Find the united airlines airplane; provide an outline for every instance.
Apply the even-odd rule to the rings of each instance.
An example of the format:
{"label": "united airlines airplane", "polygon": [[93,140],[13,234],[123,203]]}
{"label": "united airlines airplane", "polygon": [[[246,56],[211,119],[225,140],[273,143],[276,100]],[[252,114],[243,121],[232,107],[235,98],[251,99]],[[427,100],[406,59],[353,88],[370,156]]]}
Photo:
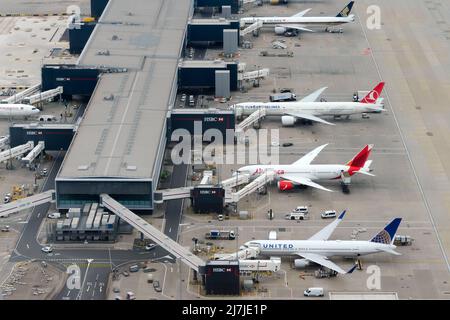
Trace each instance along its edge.
{"label": "united airlines airplane", "polygon": [[333,232],[343,219],[346,211],[343,211],[337,219],[315,234],[307,240],[253,240],[245,243],[244,247],[251,247],[260,249],[260,255],[269,256],[297,256],[302,259],[296,259],[295,264],[305,266],[312,262],[323,266],[342,274],[351,273],[354,269],[354,267],[347,272],[327,258],[334,256],[355,257],[376,253],[387,253],[395,255],[401,255],[395,251],[396,247],[393,243],[396,233],[402,219],[398,218],[393,219],[385,228],[380,231],[369,241],[354,241],[328,240]]}

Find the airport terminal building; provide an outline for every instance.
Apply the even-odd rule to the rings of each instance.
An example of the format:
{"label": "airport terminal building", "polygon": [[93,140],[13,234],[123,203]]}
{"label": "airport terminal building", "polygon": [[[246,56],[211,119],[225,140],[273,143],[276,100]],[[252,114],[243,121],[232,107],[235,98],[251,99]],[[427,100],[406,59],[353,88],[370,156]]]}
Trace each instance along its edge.
{"label": "airport terminal building", "polygon": [[99,194],[106,192],[131,210],[153,210],[153,195],[158,183],[166,142],[166,119],[176,97],[179,59],[184,46],[188,21],[193,13],[193,0],[140,0],[129,2],[118,0],[109,0],[101,16],[79,58],[78,66],[86,68],[117,68],[118,72],[100,74],[86,111],[67,153],[56,179],[57,207],[61,209],[80,207],[86,202],[98,201]]}

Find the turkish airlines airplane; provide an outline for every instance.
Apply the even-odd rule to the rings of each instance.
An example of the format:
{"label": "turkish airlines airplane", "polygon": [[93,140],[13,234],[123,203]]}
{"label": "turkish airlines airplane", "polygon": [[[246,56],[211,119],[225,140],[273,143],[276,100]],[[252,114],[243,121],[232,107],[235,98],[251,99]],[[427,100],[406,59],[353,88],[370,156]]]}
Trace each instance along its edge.
{"label": "turkish airlines airplane", "polygon": [[355,266],[348,271],[344,270],[336,264],[327,258],[334,256],[354,257],[383,252],[395,255],[402,255],[395,251],[396,247],[393,243],[397,231],[402,219],[398,218],[393,219],[384,229],[380,231],[369,241],[358,241],[352,240],[348,241],[334,240],[328,240],[331,235],[343,219],[346,211],[343,211],[339,217],[307,240],[253,240],[245,243],[243,247],[257,247],[260,251],[260,255],[269,256],[297,256],[301,258],[294,261],[297,266],[306,266],[311,262],[318,264],[342,274],[350,273],[354,270]]}
{"label": "turkish airlines airplane", "polygon": [[354,3],[354,1],[352,1],[334,17],[304,17],[304,15],[312,9],[310,8],[300,12],[290,17],[252,17],[240,18],[241,25],[255,24],[255,22],[262,21],[263,25],[274,26],[275,33],[278,35],[283,35],[290,31],[302,31],[315,32],[307,27],[325,26],[327,32],[329,27],[354,22],[355,16],[350,13]]}
{"label": "turkish airlines airplane", "polygon": [[344,165],[337,164],[329,165],[312,165],[311,163],[316,157],[328,144],[326,144],[316,148],[295,162],[289,165],[248,165],[237,170],[238,174],[247,174],[256,178],[262,174],[270,171],[275,173],[275,176],[278,180],[278,187],[280,191],[292,190],[297,185],[304,185],[326,191],[334,192],[313,181],[320,180],[330,180],[341,179],[345,177],[350,177],[357,173],[373,176],[370,172],[370,166],[373,160],[367,160],[374,145],[366,145],[354,158]]}
{"label": "turkish airlines airplane", "polygon": [[9,118],[26,117],[38,114],[40,111],[39,109],[31,105],[21,104],[0,104],[0,117],[5,118]]}
{"label": "turkish airlines airplane", "polygon": [[299,101],[289,102],[250,102],[240,103],[230,106],[230,109],[234,110],[237,116],[245,115],[249,115],[260,109],[265,109],[266,116],[281,116],[281,121],[283,126],[293,126],[297,120],[301,119],[318,122],[330,125],[335,125],[319,117],[326,116],[338,117],[345,116],[349,117],[354,114],[371,113],[380,113],[384,111],[384,99],[380,97],[385,84],[384,82],[379,82],[360,102],[333,102],[323,101],[315,102],[327,87],[324,87],[310,94]]}

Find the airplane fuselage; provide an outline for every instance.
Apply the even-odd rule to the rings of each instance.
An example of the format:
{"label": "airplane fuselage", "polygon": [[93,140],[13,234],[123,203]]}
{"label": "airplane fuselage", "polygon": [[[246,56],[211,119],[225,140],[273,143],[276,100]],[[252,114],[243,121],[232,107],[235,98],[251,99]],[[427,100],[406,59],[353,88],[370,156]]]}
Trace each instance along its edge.
{"label": "airplane fuselage", "polygon": [[354,20],[354,15],[351,15],[347,17],[251,17],[241,18],[241,23],[246,24],[252,24],[258,21],[262,21],[263,25],[273,26],[291,24],[295,24],[307,26],[335,26],[355,21]]}
{"label": "airplane fuselage", "polygon": [[41,111],[35,107],[31,105],[21,104],[0,104],[0,117],[5,118],[26,117],[34,115],[36,115]]}
{"label": "airplane fuselage", "polygon": [[267,116],[281,116],[287,113],[292,112],[292,113],[299,112],[316,116],[341,116],[372,112],[376,109],[383,110],[383,104],[379,103],[370,104],[358,102],[245,102],[236,104],[232,107],[236,112],[247,116],[260,109],[264,109]]}
{"label": "airplane fuselage", "polygon": [[351,175],[354,172],[359,170],[359,168],[353,168],[349,166],[345,165],[321,165],[319,164],[317,165],[296,166],[290,165],[252,165],[243,167],[238,170],[239,174],[240,173],[250,174],[251,176],[256,177],[263,173],[267,171],[272,171],[276,173],[277,178],[281,178],[283,175],[287,175],[291,174],[296,175],[300,175],[305,178],[313,180],[328,180],[337,179],[341,177],[341,172],[349,172]]}
{"label": "airplane fuselage", "polygon": [[245,244],[252,247],[256,246],[259,247],[261,255],[274,256],[287,256],[298,255],[302,253],[318,254],[322,256],[330,257],[335,256],[361,256],[381,252],[392,251],[397,247],[393,245],[367,241],[327,240],[253,240]]}

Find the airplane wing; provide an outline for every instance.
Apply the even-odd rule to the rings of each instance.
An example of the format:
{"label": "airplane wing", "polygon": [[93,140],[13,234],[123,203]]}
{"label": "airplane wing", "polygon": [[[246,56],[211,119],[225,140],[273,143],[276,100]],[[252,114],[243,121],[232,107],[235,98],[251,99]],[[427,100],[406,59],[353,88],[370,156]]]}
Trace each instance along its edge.
{"label": "airplane wing", "polygon": [[296,14],[291,17],[301,17],[305,15],[305,14],[311,10],[311,8],[309,8],[307,9],[302,11],[297,13],[298,14]]}
{"label": "airplane wing", "polygon": [[317,156],[328,144],[324,144],[316,148],[308,153],[298,160],[293,163],[292,165],[309,165]]}
{"label": "airplane wing", "polygon": [[[304,258],[318,264],[328,268],[342,274],[350,273],[348,272],[339,267],[338,265],[328,259],[327,257],[312,253],[300,253],[297,255],[299,255]],[[350,270],[352,271],[355,269],[353,268]]]}
{"label": "airplane wing", "polygon": [[327,87],[323,87],[306,96],[302,99],[299,101],[304,102],[315,102],[320,95],[327,89]]}
{"label": "airplane wing", "polygon": [[282,176],[281,174],[281,178],[289,180],[300,184],[305,185],[329,192],[333,192],[333,191],[322,186],[314,182],[310,179],[303,177],[299,175],[293,174],[283,174]]}
{"label": "airplane wing", "polygon": [[284,112],[284,114],[292,116],[296,118],[301,118],[305,119],[322,123],[330,125],[336,125],[313,115],[307,114],[291,111],[286,111],[288,112]]}
{"label": "airplane wing", "polygon": [[307,28],[303,25],[295,24],[281,24],[277,26],[283,27],[287,29],[292,29],[300,31],[315,32],[312,30]]}
{"label": "airplane wing", "polygon": [[339,216],[339,217],[325,227],[308,239],[309,240],[328,240],[331,235],[343,219],[344,216],[346,212],[346,210],[344,210]]}

